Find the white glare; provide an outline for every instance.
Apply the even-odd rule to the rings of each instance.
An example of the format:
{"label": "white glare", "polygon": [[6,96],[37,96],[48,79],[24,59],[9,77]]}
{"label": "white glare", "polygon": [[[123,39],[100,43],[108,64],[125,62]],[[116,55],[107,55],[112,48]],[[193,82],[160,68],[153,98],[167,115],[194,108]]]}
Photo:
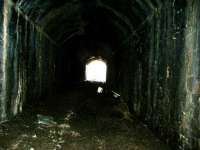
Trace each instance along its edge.
{"label": "white glare", "polygon": [[96,60],[92,61],[90,63],[86,64],[86,79],[87,81],[102,82],[106,82],[107,64],[106,66],[106,63],[104,61],[100,60]]}

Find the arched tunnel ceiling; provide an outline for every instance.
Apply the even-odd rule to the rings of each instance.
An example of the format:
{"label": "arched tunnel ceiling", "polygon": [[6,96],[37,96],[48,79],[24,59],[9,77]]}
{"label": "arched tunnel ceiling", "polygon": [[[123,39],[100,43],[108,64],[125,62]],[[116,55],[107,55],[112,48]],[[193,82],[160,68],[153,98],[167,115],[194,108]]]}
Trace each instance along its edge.
{"label": "arched tunnel ceiling", "polygon": [[120,31],[127,36],[127,34],[134,34],[137,30],[148,18],[152,13],[154,9],[160,6],[160,0],[66,0],[19,0],[13,0],[12,4],[14,5],[15,9],[19,12],[26,18],[31,21],[36,25],[40,27],[43,32],[44,32],[56,42],[61,44],[69,39],[75,35],[80,35],[85,33],[85,28],[90,22],[90,18],[92,14],[95,19],[96,11],[99,10],[107,14],[106,16],[109,21]]}

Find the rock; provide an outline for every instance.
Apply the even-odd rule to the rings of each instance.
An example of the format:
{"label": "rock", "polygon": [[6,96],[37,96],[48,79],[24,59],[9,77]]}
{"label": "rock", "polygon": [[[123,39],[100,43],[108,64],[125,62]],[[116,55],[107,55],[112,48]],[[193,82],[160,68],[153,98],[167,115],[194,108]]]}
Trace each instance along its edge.
{"label": "rock", "polygon": [[81,136],[79,132],[71,131],[70,134],[72,137],[80,137]]}
{"label": "rock", "polygon": [[35,134],[31,137],[33,138],[37,138],[37,135]]}
{"label": "rock", "polygon": [[58,127],[64,129],[69,129],[70,127],[70,125],[68,124],[59,124]]}
{"label": "rock", "polygon": [[56,147],[57,149],[61,149],[63,147],[59,144],[57,144]]}

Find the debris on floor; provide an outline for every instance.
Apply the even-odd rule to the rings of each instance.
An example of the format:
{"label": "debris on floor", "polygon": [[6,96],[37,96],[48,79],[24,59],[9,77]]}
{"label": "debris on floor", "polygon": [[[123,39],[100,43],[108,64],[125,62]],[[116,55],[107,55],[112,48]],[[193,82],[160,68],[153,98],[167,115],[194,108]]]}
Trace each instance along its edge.
{"label": "debris on floor", "polygon": [[0,150],[159,150],[170,150],[170,148],[155,137],[150,130],[141,123],[135,120],[133,116],[130,114],[126,103],[116,101],[109,97],[90,97],[86,99],[78,97],[82,103],[74,104],[77,108],[78,104],[82,105],[78,110],[72,107],[67,108],[76,101],[77,94],[76,93],[70,97],[70,95],[64,96],[68,99],[63,99],[64,102],[72,102],[70,103],[62,103],[52,108],[54,109],[46,110],[42,109],[42,112],[30,113],[31,114],[25,113],[25,116],[22,115],[11,121],[0,125]]}
{"label": "debris on floor", "polygon": [[38,124],[40,124],[48,126],[53,126],[57,124],[54,120],[53,117],[49,116],[45,116],[40,114],[37,114],[38,122]]}
{"label": "debris on floor", "polygon": [[120,96],[120,94],[116,93],[118,92],[112,91],[112,93],[114,98],[119,98]]}

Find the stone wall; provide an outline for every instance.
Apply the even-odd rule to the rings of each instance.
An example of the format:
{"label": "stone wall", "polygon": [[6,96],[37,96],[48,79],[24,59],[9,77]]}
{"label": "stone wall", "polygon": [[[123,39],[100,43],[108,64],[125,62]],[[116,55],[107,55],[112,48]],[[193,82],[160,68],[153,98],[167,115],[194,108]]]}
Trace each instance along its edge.
{"label": "stone wall", "polygon": [[119,81],[119,89],[123,96],[129,103],[133,112],[141,118],[153,130],[155,134],[159,136],[168,143],[175,149],[187,150],[188,149],[200,149],[200,128],[200,119],[199,84],[200,77],[199,72],[200,51],[199,46],[199,34],[200,4],[198,0],[189,1],[176,1],[168,0],[158,7],[154,9],[154,14],[150,21],[138,33],[140,38],[132,38],[127,42],[126,47],[130,49],[121,68],[122,73]]}
{"label": "stone wall", "polygon": [[4,121],[22,111],[23,106],[24,102],[30,100],[34,103],[34,100],[42,96],[46,95],[49,90],[52,86],[54,79],[54,51],[56,46],[42,31],[39,27],[32,22],[21,12],[16,8],[14,6],[10,0],[2,2],[2,10],[1,23],[2,31],[0,36],[1,38],[1,64],[0,68],[1,72],[1,89],[0,93],[1,97],[0,104],[0,121]]}

